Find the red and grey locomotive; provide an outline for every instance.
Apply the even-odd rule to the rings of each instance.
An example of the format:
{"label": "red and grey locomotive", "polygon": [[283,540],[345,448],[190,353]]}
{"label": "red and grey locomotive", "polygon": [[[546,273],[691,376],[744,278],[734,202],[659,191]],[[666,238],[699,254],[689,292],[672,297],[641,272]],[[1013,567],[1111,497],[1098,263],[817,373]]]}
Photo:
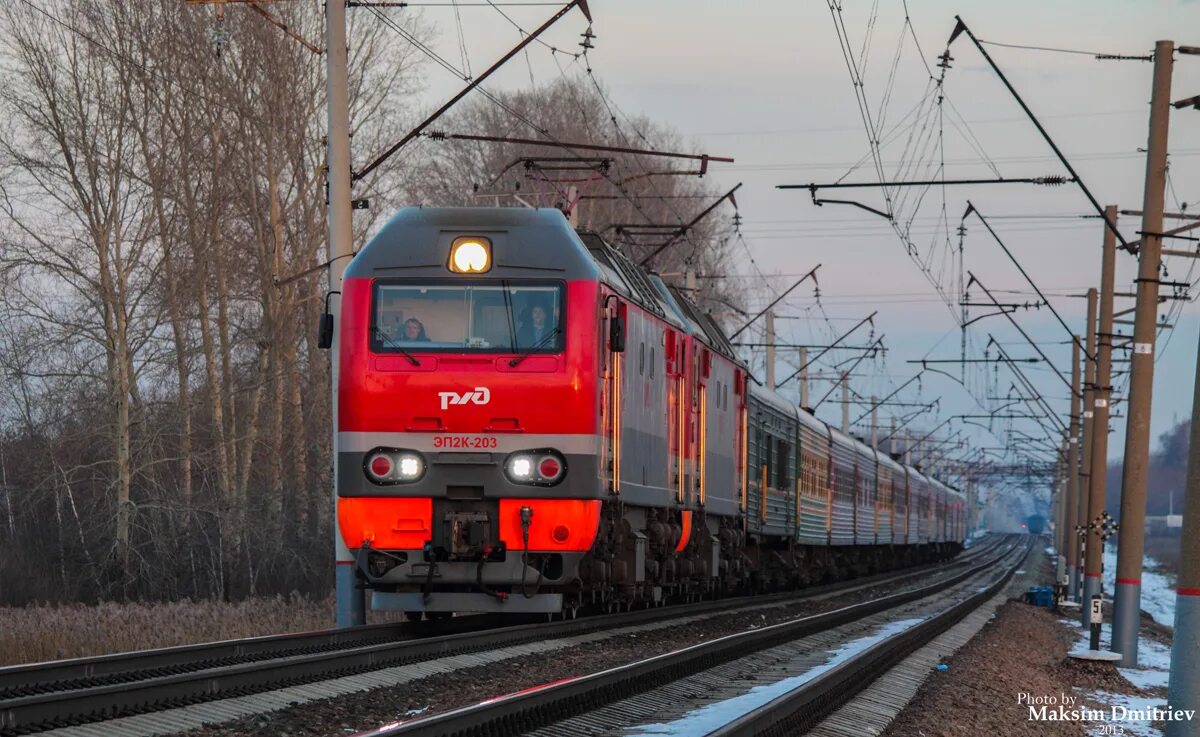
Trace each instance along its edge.
{"label": "red and grey locomotive", "polygon": [[353,258],[343,280],[338,393],[337,496],[339,530],[375,608],[409,611],[559,612],[587,604],[626,606],[733,590],[764,590],[951,554],[959,549],[966,530],[962,495],[826,425],[773,393],[756,387],[720,328],[683,294],[638,267],[594,234],[579,233],[554,209],[412,208],[401,211]]}

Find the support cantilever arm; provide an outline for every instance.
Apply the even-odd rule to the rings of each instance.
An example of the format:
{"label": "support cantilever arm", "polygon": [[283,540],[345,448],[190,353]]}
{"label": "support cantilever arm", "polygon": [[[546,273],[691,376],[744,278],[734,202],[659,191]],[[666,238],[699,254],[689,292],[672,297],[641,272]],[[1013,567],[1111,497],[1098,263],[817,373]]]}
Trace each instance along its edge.
{"label": "support cantilever arm", "polygon": [[869,415],[878,407],[885,403],[914,381],[918,379],[925,370],[922,369],[892,392],[883,399],[876,402],[865,412],[850,423],[854,425]]}
{"label": "support cantilever arm", "polygon": [[[1067,385],[1069,391],[1072,391],[1071,382],[1062,374],[1041,349],[1030,337],[1009,312],[1001,312],[1035,350],[1046,364],[1052,369],[1055,375]],[[998,303],[992,293],[988,289],[972,272],[968,271],[970,278],[970,283],[978,284],[991,301],[992,300],[999,308],[1000,303]]]}
{"label": "support cantilever arm", "polygon": [[701,220],[711,213],[719,205],[727,199],[734,203],[736,209],[735,193],[742,186],[740,182],[719,198],[688,223],[679,227],[678,231],[639,262],[639,266],[645,266],[655,257],[684,235]]}
{"label": "support cantilever arm", "polygon": [[[359,171],[352,173],[352,182],[361,180],[385,161],[418,136],[429,126],[474,89],[480,85],[495,72],[575,7],[579,6],[587,19],[591,22],[591,16],[586,0],[571,0],[549,19],[526,37],[490,67],[408,133],[399,141],[372,161]],[[546,145],[558,145],[549,140]]]}
{"label": "support cantilever arm", "polygon": [[[965,220],[968,214],[974,213],[1028,283],[1046,305],[1057,320],[1070,337],[1079,347],[1088,360],[1094,360],[1094,356],[1088,352],[1085,344],[1080,339],[1068,326],[1061,316],[1005,244],[982,213],[969,199],[968,206],[963,218]],[[1003,310],[1003,306],[997,305]]]}
{"label": "support cantilever arm", "polygon": [[960,16],[956,15],[956,25],[947,44],[947,48],[961,33],[965,32],[1053,151],[1097,212],[1125,249],[1129,250],[1129,245],[1114,221],[1110,220],[1105,210],[1099,203],[1046,130],[971,30],[965,23]]}
{"label": "support cantilever arm", "polygon": [[781,301],[797,287],[809,278],[816,280],[816,271],[821,268],[821,264],[819,264],[803,276],[794,283],[774,300],[769,305],[749,319],[746,323],[733,333],[727,338],[731,341],[743,332],[760,317],[765,314]]}
{"label": "support cantilever arm", "polygon": [[840,342],[853,333],[860,327],[868,322],[872,322],[874,317],[877,313],[877,310],[864,318],[805,363],[791,375],[783,380],[777,383],[776,389],[778,389],[791,380],[802,373],[808,366],[812,364],[830,350],[837,346]]}
{"label": "support cantilever arm", "polygon": [[[830,387],[826,394],[811,408],[815,411],[825,400],[829,398],[838,385],[836,381]],[[870,353],[865,352],[857,358],[849,369],[844,373],[845,375],[852,374],[857,367]],[[876,340],[872,347],[881,345],[884,335],[880,335]]]}

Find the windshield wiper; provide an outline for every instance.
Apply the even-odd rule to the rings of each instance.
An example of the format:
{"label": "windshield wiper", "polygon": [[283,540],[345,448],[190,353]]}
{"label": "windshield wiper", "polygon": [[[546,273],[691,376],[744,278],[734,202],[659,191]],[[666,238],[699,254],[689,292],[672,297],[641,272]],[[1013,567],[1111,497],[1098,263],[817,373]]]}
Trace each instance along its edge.
{"label": "windshield wiper", "polygon": [[546,345],[548,341],[556,336],[560,331],[560,327],[555,327],[549,332],[536,344],[529,348],[524,352],[510,360],[508,366],[515,367],[535,352]]}
{"label": "windshield wiper", "polygon": [[509,333],[511,352],[517,353],[516,338],[516,332],[509,284],[507,280],[502,280],[501,284],[504,297]]}
{"label": "windshield wiper", "polygon": [[421,366],[420,362],[411,354],[390,338],[377,326],[373,326],[374,334],[384,342],[386,346],[393,348],[400,352],[413,366]]}

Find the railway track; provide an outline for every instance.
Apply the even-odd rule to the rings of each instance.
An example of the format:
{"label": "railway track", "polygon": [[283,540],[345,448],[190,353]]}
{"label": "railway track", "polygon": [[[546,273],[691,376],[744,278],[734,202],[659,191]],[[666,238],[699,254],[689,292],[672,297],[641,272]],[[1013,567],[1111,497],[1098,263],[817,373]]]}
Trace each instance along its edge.
{"label": "railway track", "polygon": [[[445,713],[364,732],[356,737],[481,737],[497,735],[584,735],[623,734],[629,729],[648,734],[711,734],[723,737],[800,734],[840,706],[895,663],[942,632],[1003,588],[1031,551],[1032,543],[1019,547],[1014,545],[961,573],[929,585],[850,606],[720,638],[608,670],[515,693]],[[765,674],[787,657],[811,657],[809,638],[847,657],[806,666],[812,677],[775,698],[714,726],[711,715],[694,723],[657,724],[650,715],[665,705],[676,705],[748,671],[749,682],[761,685]],[[842,640],[838,627],[857,633]],[[724,673],[717,670],[732,663]]]}
{"label": "railway track", "polygon": [[432,622],[413,622],[255,638],[46,663],[0,668],[0,736],[20,735],[276,689],[383,668],[524,643],[696,615],[733,613],[750,608],[831,597],[882,584],[959,568],[1007,544],[999,537],[950,561],[781,594],[724,599],[561,621],[512,624],[512,617],[472,616]]}

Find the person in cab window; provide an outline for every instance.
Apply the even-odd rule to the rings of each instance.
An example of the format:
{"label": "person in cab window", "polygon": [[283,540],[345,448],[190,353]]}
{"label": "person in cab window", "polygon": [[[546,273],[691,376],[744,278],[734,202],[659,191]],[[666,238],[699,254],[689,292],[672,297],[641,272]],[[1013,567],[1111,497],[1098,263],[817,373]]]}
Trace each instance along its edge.
{"label": "person in cab window", "polygon": [[[543,348],[551,343],[548,337],[554,326],[550,323],[548,310],[542,303],[534,303],[529,310],[529,319],[525,321],[517,332],[517,344],[524,348],[530,348],[541,345]],[[546,343],[542,343],[545,339]]]}
{"label": "person in cab window", "polygon": [[430,340],[427,336],[423,324],[417,318],[410,318],[404,322],[403,340],[406,342],[429,342]]}

